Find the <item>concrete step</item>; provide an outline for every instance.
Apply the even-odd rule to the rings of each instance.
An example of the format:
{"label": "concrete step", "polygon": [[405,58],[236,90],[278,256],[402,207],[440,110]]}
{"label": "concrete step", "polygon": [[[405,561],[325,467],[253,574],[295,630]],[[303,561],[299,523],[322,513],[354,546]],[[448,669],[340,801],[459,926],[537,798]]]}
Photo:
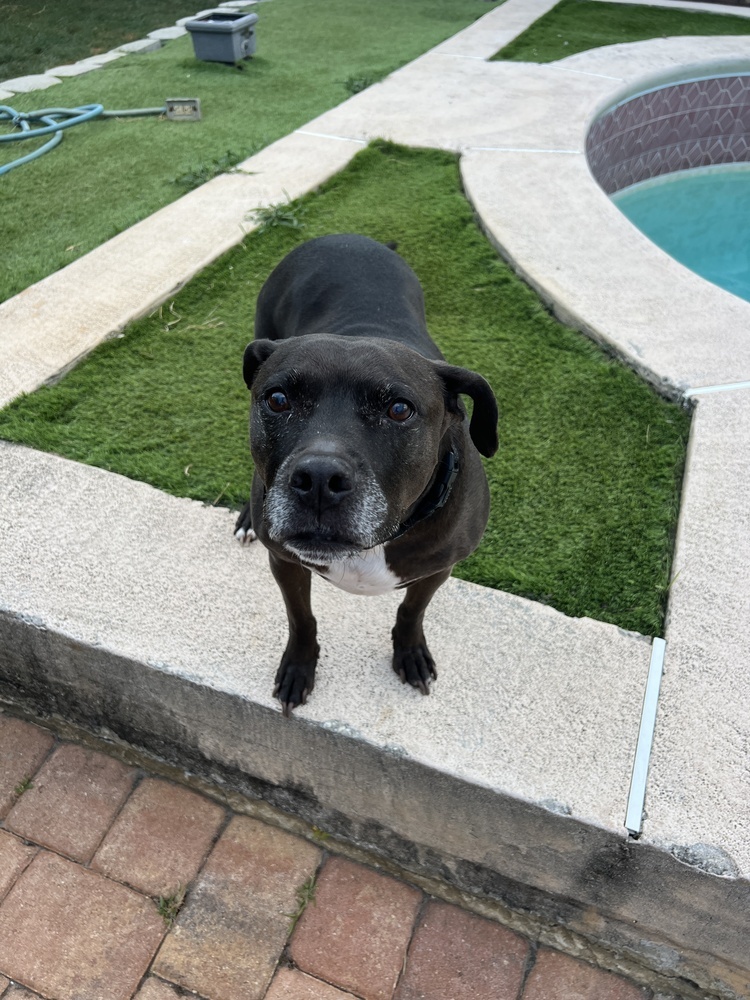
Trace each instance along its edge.
{"label": "concrete step", "polygon": [[272,679],[286,637],[282,604],[260,547],[242,548],[232,537],[233,514],[181,499],[103,471],[6,443],[0,445],[0,694],[39,712],[56,713],[99,734],[115,736],[215,781],[222,780],[289,810],[328,831],[471,891],[488,894],[515,911],[557,922],[561,934],[575,934],[627,956],[641,955],[670,975],[694,977],[694,968],[713,962],[720,982],[743,949],[749,909],[734,880],[717,879],[652,845],[629,841],[623,822],[650,648],[648,639],[603,623],[567,617],[547,607],[452,579],[432,604],[425,627],[441,673],[429,698],[401,685],[390,666],[390,630],[398,598],[357,599],[319,581],[313,596],[323,645],[318,682],[309,704],[286,721],[271,696]]}

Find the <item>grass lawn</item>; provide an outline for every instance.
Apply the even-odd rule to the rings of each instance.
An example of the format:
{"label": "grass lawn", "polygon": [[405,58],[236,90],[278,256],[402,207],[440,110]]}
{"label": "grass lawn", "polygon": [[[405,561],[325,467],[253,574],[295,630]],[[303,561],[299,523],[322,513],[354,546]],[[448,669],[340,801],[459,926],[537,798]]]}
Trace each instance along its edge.
{"label": "grass lawn", "polygon": [[667,36],[692,36],[743,35],[750,34],[750,19],[738,16],[633,5],[602,3],[591,0],[562,0],[550,11],[541,17],[494,56],[494,60],[509,60],[542,63],[554,61],[592,48],[626,42],[632,42]]}
{"label": "grass lawn", "polygon": [[[109,110],[161,106],[167,97],[200,97],[204,118],[195,124],[150,118],[98,120],[68,130],[61,145],[40,159],[0,177],[0,243],[3,249],[0,273],[0,302],[74,260],[228,166],[253,153],[349,97],[352,88],[385,75],[493,9],[481,0],[273,0],[258,6],[257,55],[240,70],[230,66],[196,61],[189,36],[173,41],[157,53],[127,57],[42,92],[16,96],[10,101],[17,110],[30,111],[52,106],[71,107],[98,102]],[[20,156],[18,143],[0,145],[0,164]],[[110,20],[110,5],[99,4],[101,20]]]}
{"label": "grass lawn", "polygon": [[247,499],[251,472],[246,429],[249,399],[241,374],[243,349],[251,337],[255,297],[271,269],[298,241],[331,232],[357,231],[383,241],[395,240],[424,285],[430,330],[449,361],[483,372],[496,390],[501,407],[500,453],[486,464],[493,497],[491,521],[481,548],[456,569],[460,577],[550,603],[569,615],[594,617],[649,634],[661,633],[689,415],[659,397],[637,376],[584,337],[561,325],[544,310],[535,294],[500,260],[480,231],[461,190],[456,160],[446,152],[413,151],[378,142],[357,156],[350,167],[294,207],[304,229],[278,227],[255,233],[204,271],[157,314],[136,323],[121,338],[102,345],[59,383],[15,402],[0,415],[0,436],[147,481],[163,490],[204,501],[239,506]]}
{"label": "grass lawn", "polygon": [[199,8],[195,0],[130,0],[126,3],[103,3],[99,0],[56,0],[52,3],[5,0],[0,6],[2,29],[0,36],[0,81],[24,75],[42,73],[47,69],[103,53],[124,43],[145,37],[150,31],[171,25],[179,18],[196,13]]}

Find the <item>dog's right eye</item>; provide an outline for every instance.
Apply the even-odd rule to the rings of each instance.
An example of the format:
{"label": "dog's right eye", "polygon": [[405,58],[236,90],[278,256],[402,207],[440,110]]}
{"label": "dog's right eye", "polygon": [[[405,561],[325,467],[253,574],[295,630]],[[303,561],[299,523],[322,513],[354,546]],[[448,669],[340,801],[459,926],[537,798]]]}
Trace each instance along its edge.
{"label": "dog's right eye", "polygon": [[411,403],[402,399],[398,399],[392,403],[388,409],[387,414],[390,419],[396,422],[402,423],[409,419],[415,411]]}
{"label": "dog's right eye", "polygon": [[272,390],[266,395],[265,400],[266,404],[271,411],[275,413],[281,413],[291,410],[291,404],[286,394],[279,390]]}

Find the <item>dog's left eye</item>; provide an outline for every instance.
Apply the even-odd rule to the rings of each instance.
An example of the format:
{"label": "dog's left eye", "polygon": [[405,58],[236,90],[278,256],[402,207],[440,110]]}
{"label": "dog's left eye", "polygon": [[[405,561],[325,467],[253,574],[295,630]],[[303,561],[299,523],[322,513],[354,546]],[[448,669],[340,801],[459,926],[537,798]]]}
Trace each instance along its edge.
{"label": "dog's left eye", "polygon": [[404,400],[397,400],[390,404],[387,413],[389,418],[397,422],[405,422],[415,411],[411,404]]}
{"label": "dog's left eye", "polygon": [[285,393],[279,390],[273,390],[266,395],[265,400],[266,404],[271,411],[275,413],[280,413],[290,410],[291,406],[290,402]]}

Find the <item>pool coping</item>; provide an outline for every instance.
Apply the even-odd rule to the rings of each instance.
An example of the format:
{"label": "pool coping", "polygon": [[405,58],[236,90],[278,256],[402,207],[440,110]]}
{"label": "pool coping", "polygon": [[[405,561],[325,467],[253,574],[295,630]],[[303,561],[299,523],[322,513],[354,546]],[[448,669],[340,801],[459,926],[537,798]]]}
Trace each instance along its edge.
{"label": "pool coping", "polygon": [[[13,537],[0,558],[0,691],[176,758],[187,753],[192,767],[213,767],[234,780],[254,781],[253,791],[381,849],[407,853],[418,844],[418,862],[468,889],[495,892],[519,908],[548,912],[573,939],[636,957],[662,976],[691,978],[722,995],[742,995],[748,975],[739,938],[726,924],[749,909],[750,844],[734,818],[743,790],[736,752],[738,710],[745,694],[725,682],[742,644],[740,612],[749,597],[742,573],[748,549],[733,529],[745,523],[741,497],[748,494],[748,469],[738,458],[750,437],[750,357],[741,335],[750,307],[675,264],[632,228],[590,179],[582,147],[587,121],[615,95],[679,64],[750,62],[750,39],[655,40],[638,46],[613,46],[547,65],[486,63],[507,40],[554,4],[548,0],[512,0],[381,82],[240,165],[241,172],[217,178],[1,306],[0,319],[14,333],[3,346],[3,371],[32,388],[61,371],[129,321],[167,300],[192,275],[241,238],[247,209],[310,191],[347,163],[374,136],[461,152],[462,179],[489,238],[561,317],[606,345],[673,398],[697,399],[671,594],[663,691],[643,836],[636,844],[624,830],[626,796],[650,647],[644,638],[452,580],[439,608],[473,622],[479,638],[501,635],[512,651],[508,674],[519,705],[493,705],[516,728],[519,755],[552,728],[564,763],[544,787],[529,771],[493,786],[486,763],[470,765],[477,751],[446,733],[450,749],[430,747],[426,734],[440,724],[401,716],[389,680],[356,675],[382,714],[385,705],[399,723],[386,725],[363,703],[350,699],[343,651],[338,689],[319,690],[292,725],[280,719],[266,691],[268,644],[280,644],[277,603],[257,553],[236,552],[218,540],[230,520],[225,514],[161,495],[142,484],[15,447],[0,445],[0,460],[13,479],[3,507]],[[133,534],[107,533],[106,521],[81,562],[77,548],[88,533],[90,498],[137,514],[159,535],[174,521],[192,524],[188,538],[169,531],[170,544],[143,573],[166,574],[174,585],[195,558],[195,538],[211,540],[201,550],[213,602],[228,564],[234,590],[240,582],[264,610],[262,638],[245,635],[251,680],[203,662],[214,640],[232,644],[228,661],[244,663],[234,632],[207,625],[181,648],[172,603],[155,609],[151,629],[162,628],[175,644],[156,650],[126,634],[154,596],[132,595],[133,577],[121,567],[134,557]],[[538,632],[559,643],[557,719],[525,705]],[[585,686],[601,678],[600,649],[607,649],[612,674],[622,674],[623,684],[601,692],[601,725],[615,741],[575,731],[583,694],[565,689],[574,671]],[[624,293],[622,275],[577,240],[570,244],[583,208],[627,274],[627,288],[646,288],[648,323],[634,313],[642,299]],[[36,517],[28,517],[29,497],[53,499],[65,515],[53,553],[39,551]],[[113,579],[120,599],[115,622],[94,593],[82,612],[69,606],[68,586],[89,574],[106,593]],[[332,630],[340,619],[351,620],[351,598],[319,594]],[[461,663],[465,655],[443,621],[433,623],[440,643]],[[592,780],[598,763],[608,777],[587,801],[575,787]],[[706,539],[705,518],[724,506],[723,532]],[[347,651],[362,666],[343,624],[336,650]],[[65,288],[106,288],[82,302]],[[695,325],[695,309],[711,312],[709,332]],[[707,704],[726,727],[707,725],[700,710]],[[583,872],[595,869],[608,885],[585,885]],[[305,764],[316,757],[329,763],[329,777]],[[720,935],[700,937],[707,920],[719,922]],[[635,902],[621,880],[637,880],[641,896]],[[170,246],[153,245],[159,231],[170,231]],[[670,912],[669,901],[688,900],[680,916]],[[413,816],[394,797],[408,791]],[[482,672],[471,676],[475,694],[482,693]],[[550,197],[562,213],[550,226]],[[668,894],[658,903],[648,879]],[[569,774],[576,758],[586,781]],[[29,677],[23,663],[35,662],[38,677]],[[591,289],[599,273],[607,294]],[[69,578],[55,564],[79,567]],[[384,787],[373,801],[362,789]]]}

